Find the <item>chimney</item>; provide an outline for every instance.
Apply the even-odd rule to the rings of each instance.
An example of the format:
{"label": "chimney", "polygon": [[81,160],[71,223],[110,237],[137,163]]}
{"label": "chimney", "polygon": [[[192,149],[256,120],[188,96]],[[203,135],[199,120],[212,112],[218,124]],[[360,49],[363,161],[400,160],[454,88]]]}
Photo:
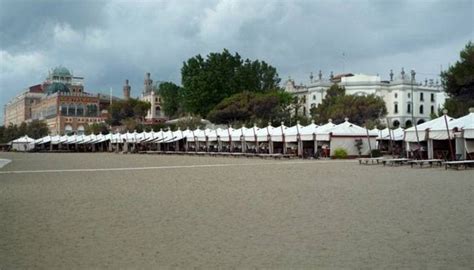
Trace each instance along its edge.
{"label": "chimney", "polygon": [[125,81],[125,85],[123,87],[123,96],[125,100],[131,99],[130,98],[131,88],[129,84],[129,80],[127,78]]}

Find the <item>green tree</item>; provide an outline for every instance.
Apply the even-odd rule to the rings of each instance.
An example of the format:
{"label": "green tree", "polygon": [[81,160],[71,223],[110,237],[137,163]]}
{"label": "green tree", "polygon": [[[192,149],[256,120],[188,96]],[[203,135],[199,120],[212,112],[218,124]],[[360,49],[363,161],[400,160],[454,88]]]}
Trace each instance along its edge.
{"label": "green tree", "polygon": [[44,121],[34,120],[32,122],[28,124],[27,129],[27,135],[35,139],[38,139],[48,135],[49,131],[47,124]]}
{"label": "green tree", "polygon": [[93,134],[97,134],[101,133],[104,134],[104,135],[109,133],[109,129],[107,124],[105,123],[94,123],[87,125],[85,129],[85,134],[88,135]]}
{"label": "green tree", "polygon": [[328,91],[326,96],[323,100],[321,104],[311,110],[311,114],[318,123],[327,122],[330,118],[336,123],[340,123],[344,121],[344,118],[349,118],[352,123],[359,125],[364,125],[368,123],[375,126],[378,122],[378,119],[386,115],[387,114],[385,103],[382,98],[372,95],[365,96],[345,95],[345,89],[334,84]]}
{"label": "green tree", "polygon": [[276,122],[283,121],[289,113],[287,109],[292,100],[291,94],[281,91],[273,91],[265,93],[245,92],[236,94],[220,102],[208,115],[210,121],[220,124],[245,124],[249,125],[255,123],[262,125],[266,125],[268,121]]}
{"label": "green tree", "polygon": [[161,97],[162,101],[162,109],[167,117],[171,118],[175,118],[179,116],[183,112],[182,99],[182,88],[175,84],[171,82],[164,82],[159,84],[158,88],[158,92]]}
{"label": "green tree", "polygon": [[128,119],[133,119],[138,122],[142,122],[148,111],[151,107],[151,104],[148,102],[142,101],[135,99],[129,98],[131,99],[114,102],[109,108],[110,112],[109,113],[109,119],[107,119],[107,123],[113,126],[121,125],[123,120]]}
{"label": "green tree", "polygon": [[441,73],[441,81],[449,97],[444,105],[444,106],[448,111],[450,116],[459,117],[467,114],[470,107],[474,107],[474,44],[470,41],[460,53],[460,60],[458,61],[446,71]]}
{"label": "green tree", "polygon": [[210,53],[205,60],[200,54],[185,61],[181,70],[183,90],[183,103],[187,112],[203,116],[205,116],[220,102],[224,99],[238,93],[246,91],[253,92],[264,92],[274,90],[278,88],[279,79],[275,68],[263,62],[257,60],[253,61],[246,59],[245,62],[237,52],[233,56],[228,50],[224,49],[222,53]]}
{"label": "green tree", "polygon": [[44,121],[34,120],[30,123],[22,122],[19,126],[11,124],[7,127],[3,126],[0,126],[0,143],[7,143],[22,136],[28,135],[30,137],[36,139],[43,137],[47,135],[49,131],[47,125]]}

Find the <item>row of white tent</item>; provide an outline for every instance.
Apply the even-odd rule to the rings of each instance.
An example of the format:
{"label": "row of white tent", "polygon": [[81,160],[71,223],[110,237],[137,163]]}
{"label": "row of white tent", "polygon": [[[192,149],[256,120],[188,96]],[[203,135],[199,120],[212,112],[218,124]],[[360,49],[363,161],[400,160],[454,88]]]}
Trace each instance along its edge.
{"label": "row of white tent", "polygon": [[174,131],[169,130],[165,131],[136,132],[85,135],[62,135],[48,136],[35,140],[26,136],[12,141],[12,145],[19,144],[39,145],[46,144],[55,145],[66,144],[94,144],[106,142],[114,144],[123,144],[152,143],[163,144],[176,142],[184,140],[188,143],[210,142],[229,143],[237,142],[256,143],[296,143],[313,140],[316,152],[316,142],[329,142],[331,151],[339,146],[348,149],[349,155],[357,155],[359,151],[354,149],[354,138],[364,138],[362,146],[362,154],[368,154],[371,148],[375,148],[375,140],[381,140],[406,141],[408,151],[415,142],[428,142],[428,154],[432,157],[432,140],[442,140],[455,139],[460,152],[470,152],[473,147],[474,131],[474,111],[465,116],[457,119],[445,115],[419,125],[403,130],[402,128],[377,130],[378,129],[369,130],[346,121],[340,124],[335,124],[330,121],[326,124],[318,126],[314,122],[306,126],[298,125],[287,127],[283,123],[277,127],[269,125],[262,128],[255,126],[235,129],[231,127],[227,128],[184,130],[179,129]]}
{"label": "row of white tent", "polygon": [[471,109],[469,114],[456,119],[451,117],[446,114],[430,121],[423,123],[405,130],[405,135],[404,140],[406,143],[406,149],[408,150],[417,148],[417,142],[426,142],[427,152],[428,159],[434,158],[434,141],[455,140],[455,149],[453,149],[453,154],[460,155],[460,159],[465,159],[467,153],[474,153],[474,110]]}
{"label": "row of white tent", "polygon": [[111,133],[106,135],[101,134],[95,135],[62,135],[48,136],[35,140],[35,144],[42,144],[46,143],[57,144],[91,144],[109,141],[112,143],[170,143],[185,139],[189,142],[193,142],[197,141],[202,142],[211,141],[234,142],[243,140],[249,142],[266,142],[270,141],[277,142],[297,142],[299,137],[301,141],[330,141],[330,137],[348,136],[351,137],[378,137],[376,133],[350,123],[347,121],[338,125],[330,122],[324,125],[319,126],[313,123],[307,126],[303,126],[299,124],[289,127],[282,125],[278,127],[269,126],[262,128],[255,126],[249,128],[245,127],[234,129],[231,127],[224,129],[219,128],[215,129],[208,129],[182,130],[178,128],[176,131],[166,130],[144,132]]}
{"label": "row of white tent", "polygon": [[[143,132],[112,133],[105,135],[101,134],[81,135],[62,135],[46,136],[40,139],[34,140],[34,144],[41,146],[45,144],[53,145],[86,144],[96,144],[106,142],[113,144],[141,144],[152,143],[163,144],[177,142],[183,140],[187,143],[192,143],[197,144],[201,142],[211,143],[212,142],[227,143],[242,142],[259,144],[260,143],[283,143],[288,144],[306,141],[313,141],[316,150],[316,142],[326,142],[331,144],[331,148],[342,147],[349,148],[349,154],[357,155],[354,149],[354,138],[366,138],[362,145],[362,153],[368,154],[370,148],[375,148],[375,140],[378,135],[377,133],[351,123],[347,120],[340,124],[335,124],[330,121],[326,124],[318,126],[314,122],[306,126],[298,125],[287,127],[282,123],[279,127],[274,127],[270,125],[260,128],[255,125],[249,128],[245,127],[235,129],[231,127],[228,128],[184,130],[179,129],[174,131],[166,130]],[[22,137],[12,142],[12,143],[24,141],[26,137]],[[370,140],[371,145],[368,145]]]}

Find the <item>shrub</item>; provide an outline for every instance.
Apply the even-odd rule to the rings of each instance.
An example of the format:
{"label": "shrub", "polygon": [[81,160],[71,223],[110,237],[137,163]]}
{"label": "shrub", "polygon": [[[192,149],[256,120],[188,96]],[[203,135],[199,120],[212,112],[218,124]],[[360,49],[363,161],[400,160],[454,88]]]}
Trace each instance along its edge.
{"label": "shrub", "polygon": [[380,150],[378,149],[374,149],[371,151],[372,157],[381,157],[382,155]]}
{"label": "shrub", "polygon": [[336,148],[334,152],[334,153],[333,157],[337,159],[343,159],[347,158],[348,155],[346,150],[342,148]]}

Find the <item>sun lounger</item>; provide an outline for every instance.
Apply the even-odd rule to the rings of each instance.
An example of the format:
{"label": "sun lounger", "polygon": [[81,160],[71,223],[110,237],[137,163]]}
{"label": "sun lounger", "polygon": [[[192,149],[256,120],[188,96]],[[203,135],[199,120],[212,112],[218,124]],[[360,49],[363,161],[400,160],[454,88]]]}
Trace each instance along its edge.
{"label": "sun lounger", "polygon": [[392,166],[397,165],[401,165],[405,164],[412,159],[402,158],[397,158],[395,159],[386,159],[382,160],[382,164],[385,166],[386,165],[390,165]]}
{"label": "sun lounger", "polygon": [[425,160],[411,160],[407,162],[411,165],[412,169],[414,165],[419,165],[420,169],[421,168],[426,164],[430,165],[430,167],[433,167],[433,165],[437,165],[441,166],[443,162],[443,160],[441,159],[429,159]]}
{"label": "sun lounger", "polygon": [[464,167],[464,169],[468,169],[466,168],[469,167],[474,166],[474,160],[464,160],[460,161],[447,161],[443,163],[445,166],[446,171],[449,168],[456,168],[458,171],[460,167]]}
{"label": "sun lounger", "polygon": [[358,161],[359,159],[359,164],[362,164],[369,165],[369,161],[371,165],[375,164],[378,164],[383,160],[385,159],[382,157],[377,157],[375,158],[359,158]]}

